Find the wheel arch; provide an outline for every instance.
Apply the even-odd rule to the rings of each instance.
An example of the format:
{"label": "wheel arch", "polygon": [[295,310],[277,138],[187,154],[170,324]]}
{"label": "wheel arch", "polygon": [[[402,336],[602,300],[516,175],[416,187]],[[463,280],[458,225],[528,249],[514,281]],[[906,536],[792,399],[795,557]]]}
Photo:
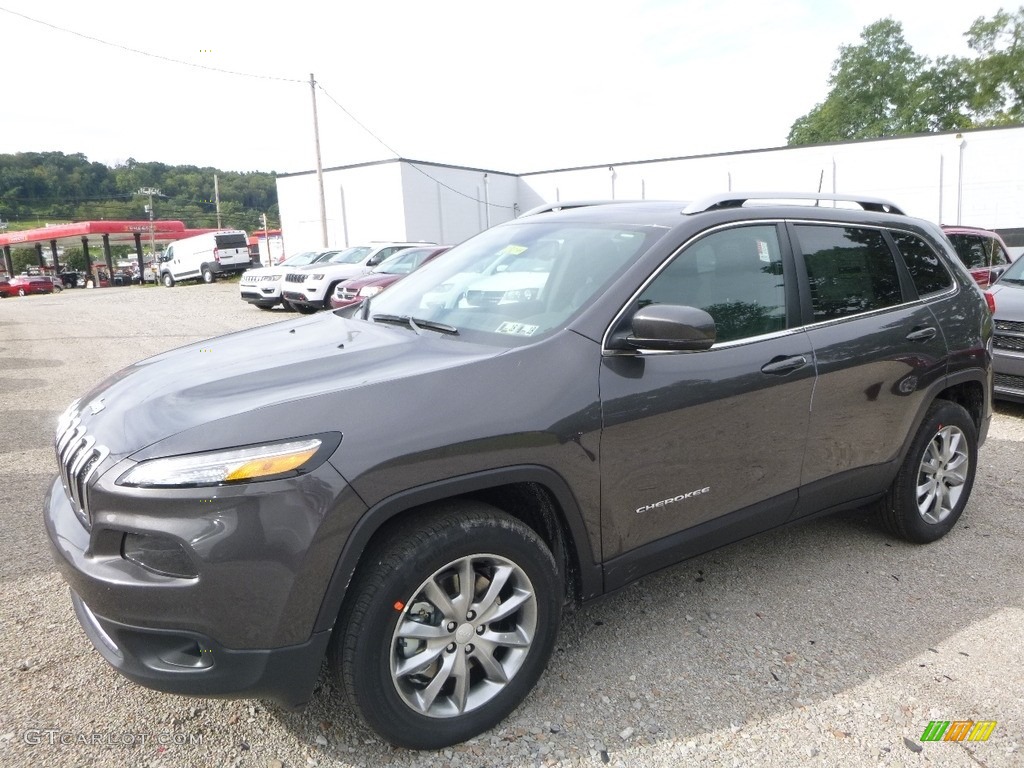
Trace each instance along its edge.
{"label": "wheel arch", "polygon": [[552,550],[566,587],[565,602],[577,603],[602,593],[601,567],[592,556],[582,514],[567,483],[553,470],[540,466],[520,466],[487,471],[445,480],[403,491],[388,497],[373,505],[355,525],[336,564],[319,612],[314,631],[331,630],[339,615],[351,582],[360,564],[372,549],[374,542],[384,536],[402,520],[431,505],[446,501],[462,500],[483,502],[501,510],[525,523],[539,535]]}

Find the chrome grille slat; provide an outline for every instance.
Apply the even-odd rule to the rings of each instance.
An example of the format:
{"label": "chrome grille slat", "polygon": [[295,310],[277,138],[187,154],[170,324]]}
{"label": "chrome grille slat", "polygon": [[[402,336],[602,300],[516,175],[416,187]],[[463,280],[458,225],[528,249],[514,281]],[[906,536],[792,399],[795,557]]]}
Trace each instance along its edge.
{"label": "chrome grille slat", "polygon": [[91,516],[88,495],[89,482],[109,453],[105,447],[97,445],[94,437],[88,435],[77,408],[79,400],[75,402],[59,419],[55,444],[55,448],[62,485],[76,515],[86,528],[91,527]]}

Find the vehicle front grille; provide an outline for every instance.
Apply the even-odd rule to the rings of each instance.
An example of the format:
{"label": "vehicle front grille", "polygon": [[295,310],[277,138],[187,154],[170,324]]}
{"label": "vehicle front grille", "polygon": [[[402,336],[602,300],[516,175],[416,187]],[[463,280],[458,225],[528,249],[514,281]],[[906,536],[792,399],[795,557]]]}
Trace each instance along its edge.
{"label": "vehicle front grille", "polygon": [[465,293],[466,302],[472,306],[486,306],[499,304],[505,293],[504,291],[494,291],[470,290]]}
{"label": "vehicle front grille", "polygon": [[286,281],[292,283],[303,283],[306,278],[306,274],[296,273],[288,273],[285,278]]}
{"label": "vehicle front grille", "polygon": [[1014,333],[1024,334],[1024,322],[1009,321],[1005,320],[997,319],[994,322],[994,327],[996,331],[1004,331]]}
{"label": "vehicle front grille", "polygon": [[994,376],[994,387],[1001,389],[1009,389],[1024,392],[1024,376],[1018,376],[996,373]]}
{"label": "vehicle front grille", "polygon": [[345,300],[349,300],[353,299],[357,297],[357,290],[353,289],[343,288],[339,288],[337,292],[338,297]]}
{"label": "vehicle front grille", "polygon": [[62,416],[58,424],[55,447],[58,465],[64,490],[71,502],[73,510],[80,521],[87,529],[91,527],[88,484],[98,467],[109,454],[108,449],[97,444],[95,439],[87,434],[86,429],[82,424],[77,399]]}
{"label": "vehicle front grille", "polygon": [[1013,336],[997,334],[994,337],[994,347],[1000,349],[1019,352],[1024,352],[1024,336]]}

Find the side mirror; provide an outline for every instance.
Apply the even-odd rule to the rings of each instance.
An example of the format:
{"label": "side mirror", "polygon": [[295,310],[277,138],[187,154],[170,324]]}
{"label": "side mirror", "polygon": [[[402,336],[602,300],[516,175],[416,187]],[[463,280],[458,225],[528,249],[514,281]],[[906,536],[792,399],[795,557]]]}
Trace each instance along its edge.
{"label": "side mirror", "polygon": [[631,322],[632,333],[621,340],[625,345],[615,345],[619,348],[627,348],[663,351],[697,351],[709,349],[716,341],[716,329],[714,319],[704,310],[688,306],[661,304],[652,304],[638,310],[633,316]]}

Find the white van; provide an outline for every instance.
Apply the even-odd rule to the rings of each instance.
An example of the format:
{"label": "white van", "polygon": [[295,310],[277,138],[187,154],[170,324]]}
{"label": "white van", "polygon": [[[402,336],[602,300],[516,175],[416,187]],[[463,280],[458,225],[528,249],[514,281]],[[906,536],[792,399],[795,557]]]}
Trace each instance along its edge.
{"label": "white van", "polygon": [[168,287],[172,287],[178,280],[199,279],[212,284],[217,275],[244,271],[252,266],[248,246],[247,232],[240,230],[223,230],[181,239],[169,244],[160,258],[159,271],[161,281]]}

